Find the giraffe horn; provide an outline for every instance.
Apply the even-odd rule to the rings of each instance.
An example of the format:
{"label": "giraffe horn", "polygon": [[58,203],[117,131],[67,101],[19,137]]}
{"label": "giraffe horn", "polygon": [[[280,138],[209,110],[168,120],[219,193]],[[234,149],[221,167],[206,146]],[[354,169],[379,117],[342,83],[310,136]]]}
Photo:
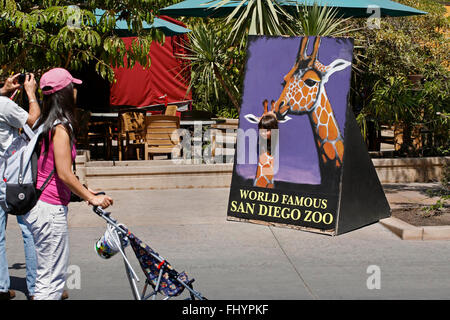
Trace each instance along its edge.
{"label": "giraffe horn", "polygon": [[320,36],[315,37],[314,46],[313,52],[310,57],[311,59],[309,63],[309,66],[313,66],[317,59],[319,47],[320,46],[321,38]]}
{"label": "giraffe horn", "polygon": [[309,40],[307,36],[306,36],[302,38],[301,43],[298,54],[297,59],[297,61],[301,61],[305,60],[307,56],[306,51],[308,43]]}
{"label": "giraffe horn", "polygon": [[275,101],[273,100],[271,100],[271,112],[273,112],[275,108]]}
{"label": "giraffe horn", "polygon": [[268,111],[268,103],[267,99],[263,101],[264,110],[264,114],[266,114]]}

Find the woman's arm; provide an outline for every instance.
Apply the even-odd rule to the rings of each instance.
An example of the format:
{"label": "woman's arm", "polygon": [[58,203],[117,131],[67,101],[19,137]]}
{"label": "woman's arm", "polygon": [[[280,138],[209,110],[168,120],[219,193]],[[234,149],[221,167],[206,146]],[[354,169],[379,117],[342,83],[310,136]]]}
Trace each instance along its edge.
{"label": "woman's arm", "polygon": [[109,196],[99,195],[97,196],[84,187],[80,182],[72,171],[72,153],[70,139],[68,134],[64,126],[58,125],[55,129],[55,133],[53,137],[54,151],[54,155],[56,171],[59,177],[70,190],[92,205],[99,206],[105,208],[113,204],[113,200]]}

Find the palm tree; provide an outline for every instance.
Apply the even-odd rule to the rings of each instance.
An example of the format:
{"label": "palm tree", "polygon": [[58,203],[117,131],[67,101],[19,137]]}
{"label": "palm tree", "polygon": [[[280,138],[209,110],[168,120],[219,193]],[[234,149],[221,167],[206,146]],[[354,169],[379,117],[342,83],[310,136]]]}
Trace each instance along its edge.
{"label": "palm tree", "polygon": [[[338,16],[338,9],[326,6],[320,6],[316,1],[312,6],[308,6],[306,2],[299,4],[294,0],[289,12],[284,8],[279,0],[239,0],[239,3],[226,19],[226,24],[232,24],[231,32],[233,41],[237,40],[242,45],[245,41],[247,34],[256,35],[294,35],[323,36],[340,36],[349,32],[353,31],[349,22],[349,18],[345,19]],[[222,0],[214,6],[218,8],[234,0]],[[283,4],[288,3],[283,0]]]}
{"label": "palm tree", "polygon": [[296,10],[291,19],[292,23],[291,30],[294,30],[292,35],[319,36],[324,36],[337,37],[345,35],[356,30],[351,22],[350,18],[343,18],[338,15],[338,9],[326,6],[326,5],[320,7],[316,1],[312,6],[307,6],[306,2],[303,4],[296,7]]}
{"label": "palm tree", "polygon": [[190,61],[191,72],[191,81],[189,87],[190,91],[195,84],[202,83],[206,90],[206,95],[213,92],[217,100],[219,100],[219,96],[223,89],[238,112],[240,108],[238,99],[239,91],[236,85],[232,83],[232,78],[230,75],[230,68],[232,64],[230,53],[231,42],[228,37],[229,32],[229,28],[219,24],[211,22],[207,23],[200,21],[196,24],[191,26],[192,31],[189,35],[189,43],[184,44],[190,53],[181,57]]}
{"label": "palm tree", "polygon": [[[292,18],[280,5],[277,0],[240,0],[240,2],[236,7],[229,15],[226,19],[226,23],[230,24],[233,19],[236,19],[232,26],[231,33],[233,42],[238,39],[241,46],[245,43],[246,34],[255,35],[283,35],[293,33],[286,20]],[[234,0],[222,0],[214,6],[219,8]]]}

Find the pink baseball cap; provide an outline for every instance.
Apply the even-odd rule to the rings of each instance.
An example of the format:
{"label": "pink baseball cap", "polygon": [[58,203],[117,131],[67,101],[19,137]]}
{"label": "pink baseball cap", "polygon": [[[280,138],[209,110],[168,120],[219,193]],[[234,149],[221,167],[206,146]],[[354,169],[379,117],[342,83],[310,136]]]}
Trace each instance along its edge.
{"label": "pink baseball cap", "polygon": [[[80,80],[72,77],[72,76],[66,69],[62,68],[55,68],[50,70],[43,74],[40,80],[40,86],[43,94],[48,95],[56,92],[64,88],[71,83],[80,84],[83,82]],[[42,89],[46,87],[51,87],[51,89],[45,90]]]}

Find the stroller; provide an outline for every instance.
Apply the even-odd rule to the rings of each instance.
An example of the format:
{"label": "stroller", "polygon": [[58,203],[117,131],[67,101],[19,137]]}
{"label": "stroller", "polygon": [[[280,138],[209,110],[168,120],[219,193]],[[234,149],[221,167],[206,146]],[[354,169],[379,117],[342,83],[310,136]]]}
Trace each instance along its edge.
{"label": "stroller", "polygon": [[[207,300],[198,291],[194,290],[192,284],[196,280],[189,279],[187,274],[184,272],[179,273],[173,269],[169,262],[162,257],[139,239],[122,225],[118,224],[116,220],[110,217],[110,212],[105,211],[99,207],[94,207],[93,211],[107,222],[107,225],[111,228],[114,235],[112,238],[123,258],[128,279],[130,283],[131,289],[135,300],[147,300],[151,298],[155,301],[158,294],[164,295],[166,300],[181,295],[185,288],[189,293],[190,297],[185,300]],[[125,245],[129,241],[132,248],[146,277],[145,284],[141,294],[136,283],[140,281],[132,267],[125,253]],[[152,288],[152,291],[146,295],[149,284]]]}

